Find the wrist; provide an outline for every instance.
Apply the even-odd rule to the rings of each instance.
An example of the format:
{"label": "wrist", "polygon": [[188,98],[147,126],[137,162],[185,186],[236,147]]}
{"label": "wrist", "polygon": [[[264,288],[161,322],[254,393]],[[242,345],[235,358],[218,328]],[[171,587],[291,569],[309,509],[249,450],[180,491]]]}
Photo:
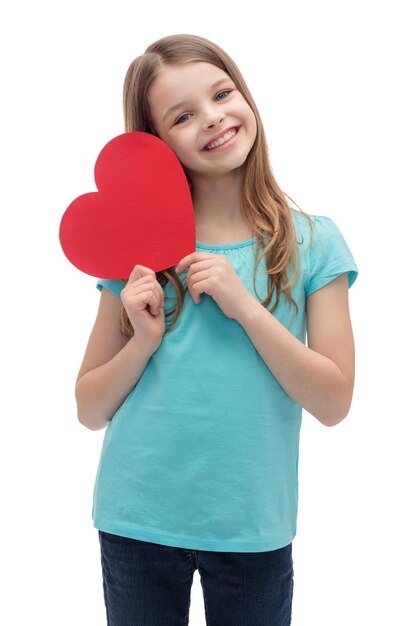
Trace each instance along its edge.
{"label": "wrist", "polygon": [[159,346],[161,342],[162,338],[158,340],[151,340],[148,338],[146,338],[140,334],[136,333],[131,337],[132,346],[137,350],[144,352],[150,356],[156,351]]}
{"label": "wrist", "polygon": [[242,305],[236,318],[236,321],[242,325],[245,328],[247,324],[251,323],[259,315],[261,307],[263,308],[259,301],[257,300],[249,293],[249,297],[245,299]]}

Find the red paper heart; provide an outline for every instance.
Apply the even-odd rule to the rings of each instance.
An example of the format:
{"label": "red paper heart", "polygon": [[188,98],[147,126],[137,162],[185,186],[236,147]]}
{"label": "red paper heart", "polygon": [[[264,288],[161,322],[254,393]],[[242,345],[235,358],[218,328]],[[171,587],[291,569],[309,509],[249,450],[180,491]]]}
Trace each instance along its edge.
{"label": "red paper heart", "polygon": [[100,153],[95,165],[94,176],[98,191],[81,195],[70,204],[62,216],[59,232],[60,243],[65,254],[72,264],[82,271],[92,276],[111,279],[127,278],[136,264],[141,264],[157,272],[175,265],[185,256],[196,250],[196,237],[193,206],[188,183],[180,162],[168,145],[152,134],[141,132],[130,132],[119,135],[106,144]]}

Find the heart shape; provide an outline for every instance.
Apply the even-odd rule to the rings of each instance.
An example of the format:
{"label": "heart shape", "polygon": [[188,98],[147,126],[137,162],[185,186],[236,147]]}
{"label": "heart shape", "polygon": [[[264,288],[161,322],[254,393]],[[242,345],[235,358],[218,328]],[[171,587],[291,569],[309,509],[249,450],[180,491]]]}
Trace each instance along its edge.
{"label": "heart shape", "polygon": [[59,237],[62,249],[72,264],[82,271],[92,276],[111,279],[128,278],[136,264],[141,264],[157,272],[175,265],[185,256],[196,250],[196,236],[193,207],[188,181],[178,158],[167,144],[155,136],[144,132],[127,132],[116,137],[106,144],[100,153],[95,164],[94,177],[98,191],[84,194],[76,198],[65,211],[60,222]]}

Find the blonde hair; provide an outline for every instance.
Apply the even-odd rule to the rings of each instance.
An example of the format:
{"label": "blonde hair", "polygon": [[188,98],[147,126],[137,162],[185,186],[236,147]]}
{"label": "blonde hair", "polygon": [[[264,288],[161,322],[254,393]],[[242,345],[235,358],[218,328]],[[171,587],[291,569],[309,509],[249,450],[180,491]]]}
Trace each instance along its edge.
{"label": "blonde hair", "polygon": [[[166,65],[202,61],[213,64],[228,74],[253,111],[257,124],[256,138],[243,166],[241,197],[244,218],[256,236],[257,256],[253,279],[254,288],[256,293],[255,277],[258,264],[265,255],[268,278],[268,295],[261,304],[266,307],[270,304],[275,290],[276,300],[270,312],[274,312],[279,304],[280,293],[283,292],[289,303],[293,303],[298,313],[298,306],[290,293],[299,276],[299,258],[291,208],[284,197],[290,198],[280,189],[273,175],[269,161],[267,144],[261,118],[247,86],[237,66],[222,48],[207,39],[198,36],[182,34],[164,37],[148,46],[144,53],[133,60],[128,69],[124,82],[123,97],[125,128],[126,132],[141,131],[157,135],[152,125],[147,94],[153,80]],[[170,280],[177,295],[175,307],[168,312],[167,316],[174,315],[169,326],[166,325],[166,332],[174,325],[181,312],[186,291],[173,267],[156,273],[156,278],[163,288]],[[120,326],[123,335],[133,336],[133,329],[125,309],[121,304]],[[308,219],[312,230],[311,217],[300,209],[301,213]],[[291,281],[288,275],[287,266],[292,275]],[[191,182],[184,172],[190,186]]]}

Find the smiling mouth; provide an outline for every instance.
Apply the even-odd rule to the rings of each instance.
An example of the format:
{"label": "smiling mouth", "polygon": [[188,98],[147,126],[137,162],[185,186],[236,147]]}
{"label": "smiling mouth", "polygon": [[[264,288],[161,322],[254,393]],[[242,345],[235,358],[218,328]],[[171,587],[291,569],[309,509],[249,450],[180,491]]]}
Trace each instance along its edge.
{"label": "smiling mouth", "polygon": [[241,127],[234,127],[229,130],[221,137],[217,140],[209,143],[202,149],[205,151],[211,151],[231,141],[238,133]]}

